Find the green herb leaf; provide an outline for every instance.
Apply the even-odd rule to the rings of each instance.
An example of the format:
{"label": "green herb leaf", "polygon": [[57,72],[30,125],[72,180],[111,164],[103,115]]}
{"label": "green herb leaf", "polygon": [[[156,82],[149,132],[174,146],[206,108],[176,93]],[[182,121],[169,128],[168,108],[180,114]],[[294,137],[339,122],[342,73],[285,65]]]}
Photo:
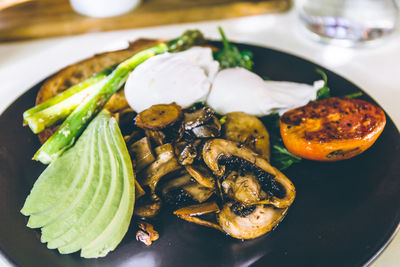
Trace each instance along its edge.
{"label": "green herb leaf", "polygon": [[253,54],[249,51],[245,50],[240,52],[239,49],[228,41],[221,27],[218,27],[222,40],[223,44],[223,48],[221,50],[214,52],[214,59],[218,61],[220,64],[221,69],[227,68],[238,67],[242,67],[251,70],[253,65],[253,60],[252,62]]}
{"label": "green herb leaf", "polygon": [[301,161],[301,158],[294,155],[287,150],[284,146],[285,145],[272,145],[271,154],[271,164],[280,170],[282,170],[286,169],[292,165],[292,164],[297,163]]}
{"label": "green herb leaf", "polygon": [[280,120],[279,114],[275,113],[260,118],[261,120],[266,126],[270,136],[271,152],[271,165],[281,170],[287,169],[289,167],[293,164],[301,161],[301,158],[298,157],[289,152],[284,145],[280,133],[279,118]]}
{"label": "green herb leaf", "polygon": [[327,85],[327,76],[325,72],[320,69],[317,68],[316,71],[318,73],[321,75],[324,81],[324,85],[317,91],[317,98],[318,100],[323,99],[329,98],[330,96],[330,90],[328,86]]}
{"label": "green herb leaf", "polygon": [[357,98],[363,95],[363,93],[361,92],[357,92],[355,93],[349,94],[342,96],[345,98]]}

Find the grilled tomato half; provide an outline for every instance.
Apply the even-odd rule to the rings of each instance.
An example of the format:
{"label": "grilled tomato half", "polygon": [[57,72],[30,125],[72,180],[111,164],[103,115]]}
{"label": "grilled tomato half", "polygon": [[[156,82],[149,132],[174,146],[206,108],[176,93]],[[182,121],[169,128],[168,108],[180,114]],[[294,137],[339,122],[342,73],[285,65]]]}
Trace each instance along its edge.
{"label": "grilled tomato half", "polygon": [[283,141],[288,150],[295,155],[303,158],[320,161],[335,161],[347,159],[355,156],[363,152],[371,146],[376,140],[383,130],[386,122],[385,114],[382,109],[368,102],[358,99],[349,99],[332,97],[324,100],[313,101],[306,105],[286,112],[281,116],[280,123],[280,130]]}

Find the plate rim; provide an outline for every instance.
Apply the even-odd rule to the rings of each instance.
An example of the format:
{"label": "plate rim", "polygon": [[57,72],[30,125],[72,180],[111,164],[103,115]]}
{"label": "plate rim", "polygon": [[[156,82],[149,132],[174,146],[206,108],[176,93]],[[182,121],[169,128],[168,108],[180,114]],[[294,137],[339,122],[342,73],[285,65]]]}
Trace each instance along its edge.
{"label": "plate rim", "polygon": [[[359,89],[363,94],[365,96],[373,101],[375,105],[379,106],[384,111],[387,120],[393,125],[397,135],[400,137],[400,124],[398,127],[391,117],[379,103],[367,92],[351,80],[315,62],[300,55],[293,54],[292,52],[283,51],[275,48],[263,45],[244,42],[230,42],[235,46],[247,48],[266,49],[285,56],[290,56],[305,62],[310,63],[316,67],[321,69],[325,72],[332,73],[353,86]],[[49,78],[56,74],[56,73],[69,65],[67,65],[55,71],[48,75],[43,79],[33,85],[26,90],[22,91],[19,95],[14,98],[12,102],[7,105],[0,114],[0,119],[3,119],[10,111],[19,100],[34,92],[34,90],[39,90],[41,85]],[[391,233],[386,240],[373,255],[373,256],[363,263],[363,266],[368,266],[377,260],[379,257],[391,243],[400,231],[400,209],[396,217],[397,221],[397,226],[394,222],[394,227],[387,230]],[[0,258],[12,266],[17,266],[17,262],[7,254],[3,247],[0,247]],[[207,42],[220,47],[222,46],[222,41],[215,39],[208,39]],[[263,256],[257,262],[262,259],[266,256]],[[80,60],[86,59],[84,58]]]}

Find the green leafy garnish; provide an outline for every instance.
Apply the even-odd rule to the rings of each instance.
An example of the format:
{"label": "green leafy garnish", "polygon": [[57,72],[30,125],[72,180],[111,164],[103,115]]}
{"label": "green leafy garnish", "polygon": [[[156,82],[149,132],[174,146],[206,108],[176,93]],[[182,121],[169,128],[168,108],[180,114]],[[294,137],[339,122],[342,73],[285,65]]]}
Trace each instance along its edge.
{"label": "green leafy garnish", "polygon": [[[320,69],[319,70],[317,67],[316,72],[321,75],[324,81],[324,85],[317,91],[317,100],[325,99],[331,97],[330,93],[330,89],[327,85],[327,76],[325,72]],[[361,92],[357,92],[349,94],[342,96],[345,98],[357,98],[363,95],[363,93]]]}
{"label": "green leafy garnish", "polygon": [[271,150],[271,165],[274,166],[280,170],[288,169],[292,164],[300,162],[301,158],[298,157],[289,152],[284,145],[280,134],[279,119],[279,114],[275,113],[268,115],[260,118],[267,128],[270,136]]}
{"label": "green leafy garnish", "polygon": [[355,93],[349,94],[342,96],[345,98],[357,98],[363,95],[363,93],[361,92],[357,92]]}
{"label": "green leafy garnish", "polygon": [[323,99],[329,98],[330,96],[330,90],[328,86],[327,85],[327,76],[325,72],[320,69],[319,70],[317,67],[316,72],[321,75],[324,81],[324,85],[317,91],[317,98],[318,100]]}
{"label": "green leafy garnish", "polygon": [[230,43],[227,39],[221,27],[218,27],[222,40],[223,44],[223,48],[221,50],[214,52],[214,59],[218,61],[220,64],[221,69],[227,68],[238,67],[242,67],[251,70],[253,65],[253,60],[252,62],[253,55],[250,51],[246,50],[241,51],[235,46]]}
{"label": "green leafy garnish", "polygon": [[272,145],[271,156],[271,164],[281,170],[287,169],[289,167],[294,163],[297,163],[301,161],[301,158],[296,156],[289,152],[283,144],[278,145],[274,144],[276,145]]}

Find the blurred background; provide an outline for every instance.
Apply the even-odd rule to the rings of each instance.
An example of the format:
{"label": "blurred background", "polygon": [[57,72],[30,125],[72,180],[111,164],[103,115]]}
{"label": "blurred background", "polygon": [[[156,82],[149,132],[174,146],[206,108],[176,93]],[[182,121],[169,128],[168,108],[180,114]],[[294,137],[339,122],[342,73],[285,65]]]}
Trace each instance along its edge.
{"label": "blurred background", "polygon": [[290,9],[293,4],[290,0],[201,0],[194,1],[180,0],[88,0],[0,0],[0,41],[8,41],[77,34],[92,32],[107,31],[170,24],[214,20],[269,13],[285,12]]}

